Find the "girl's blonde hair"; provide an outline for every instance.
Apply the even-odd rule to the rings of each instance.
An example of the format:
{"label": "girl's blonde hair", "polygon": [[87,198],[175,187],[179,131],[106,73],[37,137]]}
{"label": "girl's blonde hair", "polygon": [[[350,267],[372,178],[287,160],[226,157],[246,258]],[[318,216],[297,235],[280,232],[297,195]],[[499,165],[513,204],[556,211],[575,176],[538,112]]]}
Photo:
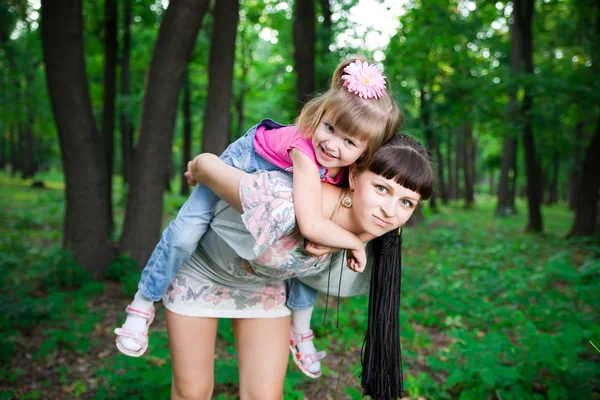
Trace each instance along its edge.
{"label": "girl's blonde hair", "polygon": [[314,133],[325,112],[336,128],[342,130],[355,139],[367,141],[367,149],[357,163],[359,168],[364,165],[368,165],[374,153],[378,147],[389,140],[399,129],[403,121],[403,117],[391,94],[389,83],[382,98],[378,99],[366,99],[348,91],[343,85],[344,68],[358,60],[364,63],[365,59],[347,59],[339,64],[333,75],[329,90],[306,103],[296,121],[297,128],[310,138]]}

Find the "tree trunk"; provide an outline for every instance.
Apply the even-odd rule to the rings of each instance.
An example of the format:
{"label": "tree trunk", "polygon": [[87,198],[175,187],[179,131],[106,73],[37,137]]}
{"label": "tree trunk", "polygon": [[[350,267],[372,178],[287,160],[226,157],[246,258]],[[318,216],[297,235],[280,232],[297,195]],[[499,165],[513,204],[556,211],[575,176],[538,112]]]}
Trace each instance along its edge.
{"label": "tree trunk", "polygon": [[538,185],[538,190],[540,194],[540,197],[541,203],[544,203],[545,195],[549,185],[548,176],[549,172],[549,168],[547,165],[546,168],[540,168],[539,173],[537,185]]}
{"label": "tree trunk", "polygon": [[107,213],[109,199],[107,191],[106,159],[104,153],[102,138],[97,130],[89,96],[84,58],[83,37],[82,4],[81,0],[43,0],[41,11],[41,28],[46,77],[51,104],[57,127],[66,183],[66,213],[64,223],[63,247],[72,251],[75,260],[98,278],[102,277],[113,255],[109,247],[109,217]]}
{"label": "tree trunk", "polygon": [[575,220],[569,236],[594,236],[596,232],[598,193],[600,189],[600,159],[600,118],[597,124],[596,132],[590,144],[586,150],[581,171],[581,182],[578,193],[575,211]]}
{"label": "tree trunk", "polygon": [[[477,176],[477,166],[476,168],[477,162],[477,138],[471,135],[471,151],[470,156],[471,162],[470,166],[471,170],[472,181],[473,187],[473,191],[477,181],[478,177]],[[471,125],[471,131],[472,129],[472,123]]]}
{"label": "tree trunk", "polygon": [[248,80],[248,74],[251,68],[254,49],[254,44],[249,42],[246,36],[246,30],[239,32],[242,36],[240,40],[240,45],[241,47],[240,52],[242,56],[240,79],[238,83],[239,91],[235,99],[235,106],[237,118],[235,134],[233,135],[232,140],[235,140],[245,133],[245,121],[244,104],[245,96],[249,86]]}
{"label": "tree trunk", "polygon": [[34,129],[35,119],[31,104],[27,104],[24,127],[23,148],[23,160],[22,177],[25,179],[33,177],[37,169],[37,166],[35,158],[35,142]]}
{"label": "tree trunk", "polygon": [[439,143],[436,143],[435,150],[436,155],[437,171],[438,184],[440,196],[442,204],[447,205],[449,201],[448,193],[447,191],[447,187],[444,176],[444,160],[442,156]]}
{"label": "tree trunk", "polygon": [[136,148],[121,244],[122,250],[127,251],[140,266],[145,264],[155,246],[160,233],[164,185],[174,129],[179,95],[185,70],[191,56],[202,19],[208,5],[208,0],[190,0],[171,2],[164,14],[148,72],[140,128],[138,144]]}
{"label": "tree trunk", "polygon": [[[516,195],[516,160],[517,144],[516,134],[518,123],[517,84],[515,81],[509,88],[509,108],[510,126],[505,138],[504,146],[502,156],[502,166],[498,186],[498,200],[495,212],[495,216],[502,217],[512,214],[516,211],[514,200]],[[521,53],[521,41],[520,26],[515,19],[510,26],[511,42],[511,70],[513,79],[520,73]],[[511,170],[512,172],[512,186],[511,183]],[[517,8],[513,6],[513,11]]]}
{"label": "tree trunk", "polygon": [[[424,133],[426,144],[431,154],[437,154],[436,150],[437,144],[432,131],[430,123],[430,114],[429,105],[426,97],[427,94],[424,82],[420,82],[420,104],[419,117],[421,125],[421,128]],[[431,209],[435,212],[438,212],[437,201],[437,190],[434,190],[429,200]],[[439,163],[441,161],[439,157],[436,161]]]}
{"label": "tree trunk", "polygon": [[463,133],[461,129],[454,129],[456,139],[455,150],[455,155],[454,162],[455,160],[454,171],[454,178],[456,199],[457,199],[463,196],[463,192],[462,188],[460,184],[460,178],[461,169],[464,168],[463,162],[464,158],[463,151],[464,153],[464,142]]}
{"label": "tree trunk", "polygon": [[320,49],[319,51],[321,63],[321,67],[317,68],[315,72],[316,76],[316,90],[325,90],[329,87],[331,76],[331,71],[326,67],[327,63],[324,62],[330,58],[330,52],[329,47],[333,40],[332,17],[332,12],[330,2],[330,0],[320,0],[319,2],[321,14],[323,18],[323,21],[318,31],[319,33],[317,41]]}
{"label": "tree trunk", "polygon": [[172,184],[172,180],[174,176],[175,172],[175,169],[173,163],[173,155],[172,146],[169,146],[169,150],[170,150],[167,154],[166,170],[164,185],[165,191],[170,193],[173,192]]}
{"label": "tree trunk", "polygon": [[1,131],[0,134],[0,169],[4,169],[6,165],[6,154],[7,144],[6,135],[7,131],[5,127],[5,130]]}
{"label": "tree trunk", "polygon": [[[581,170],[581,177],[575,209],[575,220],[569,236],[594,236],[598,230],[597,217],[597,210],[599,197],[600,183],[600,147],[600,117],[597,118],[596,125],[596,132],[585,152],[583,163]],[[600,61],[600,44],[597,40],[593,42],[592,63],[596,77],[600,71],[599,63]],[[596,0],[595,4],[596,22],[596,37],[600,36],[600,0]],[[600,246],[600,236],[597,236],[597,242]]]}
{"label": "tree trunk", "polygon": [[17,117],[15,121],[13,121],[11,131],[11,154],[10,158],[11,162],[11,176],[16,176],[16,174],[22,170],[22,164],[21,149],[22,151],[21,140],[22,135],[21,132],[23,128],[22,125],[22,107],[22,99],[21,82],[17,77],[13,77],[14,97],[13,101],[15,106],[14,109]]}
{"label": "tree trunk", "polygon": [[31,93],[36,74],[37,67],[40,62],[37,61],[32,64],[31,68],[25,71],[22,101],[23,105],[22,122],[21,152],[22,156],[21,160],[22,164],[21,166],[22,178],[30,178],[35,174],[37,167],[35,153],[35,137],[34,133],[35,117],[36,114],[33,94]]}
{"label": "tree trunk", "polygon": [[293,30],[294,52],[294,58],[296,73],[296,95],[297,111],[299,112],[304,104],[307,102],[315,89],[315,67],[314,63],[315,57],[316,25],[315,4],[313,0],[294,1],[295,6]]}
{"label": "tree trunk", "polygon": [[456,199],[456,186],[454,178],[455,176],[455,166],[452,161],[452,154],[454,149],[452,145],[452,131],[448,129],[447,140],[447,145],[446,160],[448,172],[448,191],[449,199]]}
{"label": "tree trunk", "polygon": [[10,154],[9,156],[11,168],[11,176],[14,176],[16,172],[20,169],[19,164],[19,151],[18,122],[9,123],[9,150]]}
{"label": "tree trunk", "polygon": [[472,207],[474,202],[473,173],[472,162],[472,151],[473,147],[472,144],[473,140],[472,133],[472,123],[468,122],[462,130],[464,135],[464,166],[463,170],[464,182],[464,201],[465,199],[464,207],[468,209]]}
{"label": "tree trunk", "polygon": [[185,177],[184,174],[187,170],[187,163],[192,159],[191,144],[191,118],[190,95],[190,90],[189,69],[186,69],[184,77],[183,90],[183,100],[182,104],[183,118],[183,138],[184,140],[182,156],[181,185],[180,194],[184,196],[188,196],[190,192],[189,186]]}
{"label": "tree trunk", "polygon": [[217,154],[222,154],[229,142],[231,118],[231,102],[233,83],[233,70],[235,58],[235,44],[239,14],[239,0],[221,0],[216,2],[214,10],[214,20],[211,44],[209,66],[209,86],[203,127],[202,146],[202,151]]}
{"label": "tree trunk", "polygon": [[131,119],[131,106],[130,93],[131,79],[130,66],[131,44],[131,0],[124,0],[123,27],[123,43],[121,63],[121,82],[120,89],[121,99],[120,120],[121,142],[122,168],[123,181],[128,184],[130,183],[131,167],[133,160],[133,125]]}
{"label": "tree trunk", "polygon": [[518,166],[517,162],[519,147],[519,141],[514,137],[514,150],[512,154],[512,158],[510,162],[510,170],[512,173],[510,179],[508,197],[508,201],[507,205],[514,215],[518,212],[516,205],[517,188],[518,180]]}
{"label": "tree trunk", "polygon": [[559,173],[560,161],[559,157],[558,152],[555,151],[553,155],[552,166],[552,174],[549,185],[548,192],[549,190],[548,199],[548,205],[555,205],[558,201],[558,185]]}
{"label": "tree trunk", "polygon": [[23,121],[24,113],[20,115],[21,120],[18,123],[18,138],[17,147],[18,167],[18,171],[21,175],[22,179],[23,177],[24,166],[24,162],[25,136],[26,136],[25,131],[25,122]]}
{"label": "tree trunk", "polygon": [[[8,158],[7,154],[8,146],[8,139],[7,135],[9,131],[9,124],[7,123],[3,126],[3,130],[0,133],[0,169],[5,169]],[[5,104],[9,101],[7,94],[8,89],[7,79],[4,73],[0,77],[0,100],[1,104]]]}
{"label": "tree trunk", "polygon": [[493,168],[489,170],[489,195],[492,196],[496,194],[495,189],[495,171]]}
{"label": "tree trunk", "polygon": [[[527,231],[543,232],[543,224],[541,212],[541,196],[539,186],[539,167],[536,158],[532,124],[530,115],[533,105],[533,98],[531,94],[531,88],[525,87],[524,96],[521,111],[521,117],[523,120],[523,140],[524,148],[527,183],[528,221]],[[521,55],[524,65],[524,73],[527,75],[533,75],[533,52],[532,21],[534,0],[516,0],[514,4],[515,20],[520,26],[522,49]]]}
{"label": "tree trunk", "polygon": [[116,85],[117,54],[118,47],[117,38],[117,5],[116,0],[105,0],[105,16],[104,26],[105,30],[104,49],[105,62],[104,69],[103,117],[102,122],[102,129],[103,133],[105,154],[107,161],[107,187],[109,199],[112,199],[108,203],[109,226],[111,231],[114,225],[113,218],[112,195],[112,182],[114,158],[114,131],[115,107]]}
{"label": "tree trunk", "polygon": [[573,164],[570,172],[569,187],[569,207],[571,210],[575,210],[581,179],[581,167],[582,163],[581,160],[583,151],[582,150],[582,144],[584,133],[584,122],[578,122],[575,128],[574,134],[573,153]]}

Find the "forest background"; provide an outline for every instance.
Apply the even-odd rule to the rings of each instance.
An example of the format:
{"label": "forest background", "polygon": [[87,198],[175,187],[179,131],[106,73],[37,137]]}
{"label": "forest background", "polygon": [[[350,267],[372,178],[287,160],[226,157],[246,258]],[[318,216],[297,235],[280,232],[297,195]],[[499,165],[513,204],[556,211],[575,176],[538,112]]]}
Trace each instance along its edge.
{"label": "forest background", "polygon": [[[381,1],[370,0],[220,1],[59,0],[47,1],[9,0],[0,4],[0,210],[0,270],[3,276],[0,293],[0,398],[166,398],[170,389],[170,363],[163,317],[154,324],[149,357],[130,359],[116,353],[112,333],[165,223],[172,219],[190,191],[182,177],[186,161],[201,151],[218,153],[263,117],[291,124],[305,100],[325,89],[338,61],[359,54],[380,63],[406,119],[403,131],[423,141],[430,150],[437,174],[435,197],[419,208],[412,227],[405,229],[401,323],[406,389],[410,398],[513,399],[600,399],[599,251],[600,127],[599,91],[600,41],[600,0],[524,0],[490,2],[477,0]],[[360,350],[366,324],[366,298],[342,300],[339,330],[316,309],[317,347],[328,349],[323,378],[312,382],[290,366],[285,388],[286,399],[359,398]],[[227,324],[220,324],[215,397],[235,398],[237,377],[233,339]]]}

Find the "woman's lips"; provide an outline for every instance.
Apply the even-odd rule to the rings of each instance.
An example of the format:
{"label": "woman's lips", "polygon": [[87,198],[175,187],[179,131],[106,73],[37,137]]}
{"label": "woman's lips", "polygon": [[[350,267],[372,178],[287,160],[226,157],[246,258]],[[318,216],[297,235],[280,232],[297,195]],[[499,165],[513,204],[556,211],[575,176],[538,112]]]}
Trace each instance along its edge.
{"label": "woman's lips", "polygon": [[384,220],[374,215],[374,217],[373,215],[376,224],[384,228],[390,227],[391,223]]}

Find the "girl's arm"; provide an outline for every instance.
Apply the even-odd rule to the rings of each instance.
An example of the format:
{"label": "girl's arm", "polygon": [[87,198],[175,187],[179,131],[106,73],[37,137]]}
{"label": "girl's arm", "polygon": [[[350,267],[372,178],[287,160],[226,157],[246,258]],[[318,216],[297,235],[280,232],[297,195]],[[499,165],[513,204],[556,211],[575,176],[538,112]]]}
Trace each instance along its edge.
{"label": "girl's arm", "polygon": [[210,189],[220,198],[225,201],[240,213],[244,213],[239,196],[239,185],[241,178],[247,173],[225,163],[214,154],[204,153],[195,157],[188,165],[188,170],[192,175],[195,181],[206,186]]}
{"label": "girl's arm", "polygon": [[[338,226],[323,215],[321,183],[317,168],[314,163],[307,156],[297,149],[291,149],[290,154],[293,164],[293,188],[294,206],[296,217],[301,234],[308,240],[324,246],[349,249],[364,253],[363,243],[358,236]],[[357,260],[365,265],[366,261],[366,255],[364,260]]]}

